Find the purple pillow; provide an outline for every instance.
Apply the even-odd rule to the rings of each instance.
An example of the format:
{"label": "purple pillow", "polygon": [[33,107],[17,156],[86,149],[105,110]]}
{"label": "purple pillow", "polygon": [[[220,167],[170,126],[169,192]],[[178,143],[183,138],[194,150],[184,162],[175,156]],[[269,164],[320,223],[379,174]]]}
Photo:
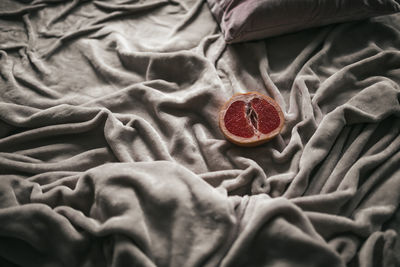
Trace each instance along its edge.
{"label": "purple pillow", "polygon": [[400,11],[400,0],[207,0],[211,11],[219,24],[227,43],[232,43],[260,39],[313,27],[321,26],[333,23],[349,21],[393,13]]}

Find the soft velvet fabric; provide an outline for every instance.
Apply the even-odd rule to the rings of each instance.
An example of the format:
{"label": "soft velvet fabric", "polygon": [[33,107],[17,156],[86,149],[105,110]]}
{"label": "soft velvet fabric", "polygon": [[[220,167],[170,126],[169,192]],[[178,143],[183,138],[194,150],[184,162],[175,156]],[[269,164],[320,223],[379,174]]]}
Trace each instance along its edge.
{"label": "soft velvet fabric", "polygon": [[398,12],[400,11],[400,5],[398,0],[346,0],[342,1],[330,0],[207,0],[211,10],[214,16],[218,22],[225,38],[226,42],[231,43],[260,39],[314,27],[326,25],[334,23],[350,21]]}
{"label": "soft velvet fabric", "polygon": [[[259,41],[227,45],[205,1],[40,1],[4,1],[0,5],[0,266],[52,267],[201,266],[362,266],[399,266],[400,186],[400,17],[396,14],[362,22],[334,25]],[[226,141],[218,128],[218,110],[233,94],[255,90],[273,97],[283,109],[286,122],[282,133],[270,142],[256,148],[241,148]]]}

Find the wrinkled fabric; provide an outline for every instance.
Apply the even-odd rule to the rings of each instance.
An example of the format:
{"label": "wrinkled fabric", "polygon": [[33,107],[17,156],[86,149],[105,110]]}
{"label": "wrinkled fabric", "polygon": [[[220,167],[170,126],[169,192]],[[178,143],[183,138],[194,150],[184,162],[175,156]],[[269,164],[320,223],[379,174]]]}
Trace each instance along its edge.
{"label": "wrinkled fabric", "polygon": [[[39,1],[2,1],[0,8],[0,266],[396,266],[400,264],[398,234],[400,227],[399,206],[400,190],[400,19],[398,15],[384,16],[364,21],[333,25],[253,42],[227,45],[205,1]],[[218,110],[235,93],[257,91],[275,99],[282,108],[286,122],[281,134],[261,147],[242,148],[225,141],[218,127]]]}

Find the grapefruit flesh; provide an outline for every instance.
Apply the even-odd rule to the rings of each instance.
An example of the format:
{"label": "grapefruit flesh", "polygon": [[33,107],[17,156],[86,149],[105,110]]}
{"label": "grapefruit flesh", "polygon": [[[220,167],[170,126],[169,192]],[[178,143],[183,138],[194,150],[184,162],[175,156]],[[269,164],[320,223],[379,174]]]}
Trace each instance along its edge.
{"label": "grapefruit flesh", "polygon": [[261,144],[269,140],[279,134],[283,126],[284,120],[283,114],[278,104],[271,98],[256,92],[250,92],[252,93],[238,94],[234,95],[230,100],[226,102],[220,112],[220,128],[227,139],[236,144],[244,146],[253,146]]}
{"label": "grapefruit flesh", "polygon": [[225,124],[228,131],[235,135],[242,137],[251,137],[255,134],[252,126],[248,124],[248,121],[246,117],[246,107],[247,109],[245,102],[241,101],[236,101],[231,104],[226,112],[224,119]]}
{"label": "grapefruit flesh", "polygon": [[278,112],[275,107],[266,101],[266,100],[258,98],[255,98],[251,100],[251,108],[254,109],[258,119],[257,121],[257,125],[256,126],[259,131],[265,134],[269,133],[278,127],[280,123],[280,118]]}

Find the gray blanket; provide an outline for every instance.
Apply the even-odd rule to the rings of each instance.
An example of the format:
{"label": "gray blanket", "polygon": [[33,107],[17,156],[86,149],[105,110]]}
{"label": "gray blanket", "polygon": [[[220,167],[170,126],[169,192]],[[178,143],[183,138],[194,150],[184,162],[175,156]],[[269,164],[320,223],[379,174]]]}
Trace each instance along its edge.
{"label": "gray blanket", "polygon": [[[20,1],[1,0],[0,5],[0,266],[172,266],[399,266],[399,246],[396,241],[400,226],[400,146],[400,15],[394,15],[318,28],[254,42],[226,45],[205,1],[201,0],[107,1],[52,1],[48,0]],[[272,96],[284,110],[286,123],[281,135],[264,145],[254,148],[241,148],[226,141],[219,130],[217,118],[219,108],[233,93],[256,91]]]}

